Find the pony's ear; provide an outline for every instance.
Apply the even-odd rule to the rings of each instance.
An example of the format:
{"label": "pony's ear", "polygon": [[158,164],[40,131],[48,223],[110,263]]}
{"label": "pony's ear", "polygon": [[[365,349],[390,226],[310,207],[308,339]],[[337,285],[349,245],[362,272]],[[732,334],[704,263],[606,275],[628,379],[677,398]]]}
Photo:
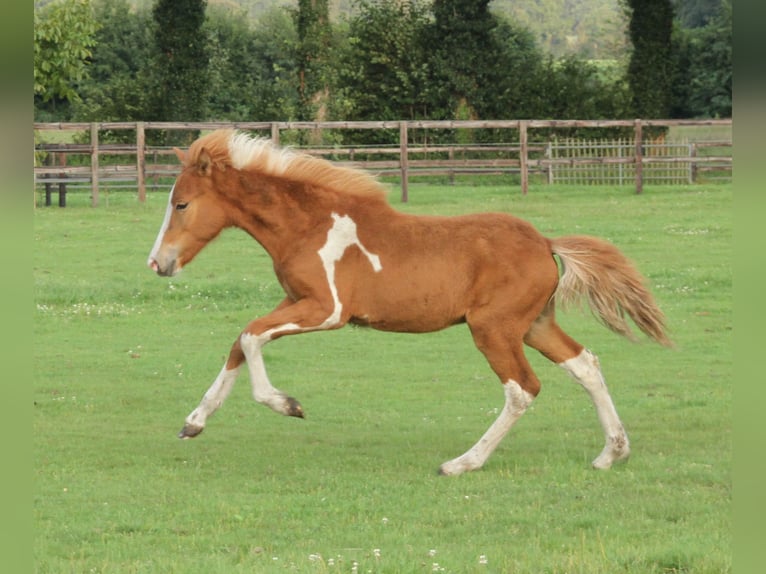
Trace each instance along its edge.
{"label": "pony's ear", "polygon": [[186,165],[186,153],[182,150],[176,147],[173,147],[173,150],[178,158],[182,165]]}
{"label": "pony's ear", "polygon": [[207,150],[203,148],[200,153],[197,162],[197,168],[199,175],[204,176],[209,176],[212,174],[213,164],[212,158]]}

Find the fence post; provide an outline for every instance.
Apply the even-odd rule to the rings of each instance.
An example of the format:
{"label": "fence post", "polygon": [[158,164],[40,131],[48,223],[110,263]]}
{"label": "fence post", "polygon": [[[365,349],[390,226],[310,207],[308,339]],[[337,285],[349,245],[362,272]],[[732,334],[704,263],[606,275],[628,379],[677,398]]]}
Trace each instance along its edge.
{"label": "fence post", "polygon": [[[621,186],[623,185],[624,168],[624,164],[621,162],[618,165],[618,185]],[[622,138],[617,140],[618,158],[621,160],[624,156],[623,152],[623,148],[625,145]]]}
{"label": "fence post", "polygon": [[[52,188],[53,184],[47,182],[44,184],[45,188],[45,199],[44,206],[51,206]],[[51,166],[54,165],[55,157],[55,152],[49,152],[45,159],[45,165]]]}
{"label": "fence post", "polygon": [[272,122],[271,127],[271,139],[274,145],[279,145],[280,139],[280,133],[279,128],[277,122]]}
{"label": "fence post", "polygon": [[688,174],[688,183],[691,184],[695,183],[697,178],[697,165],[695,160],[697,156],[697,147],[696,142],[691,142],[689,145],[689,156],[691,160],[689,167]]}
{"label": "fence post", "polygon": [[528,161],[527,128],[527,121],[522,119],[519,123],[520,149],[520,160],[521,186],[522,194],[526,195],[528,191]]}
{"label": "fence post", "polygon": [[408,134],[406,121],[400,121],[400,159],[401,181],[401,201],[405,204],[408,200]]}
{"label": "fence post", "polygon": [[641,194],[643,190],[643,153],[642,130],[641,119],[636,119],[634,123],[635,153],[635,167],[636,189],[636,194]]}
{"label": "fence post", "polygon": [[[59,204],[58,202],[59,207],[66,207],[66,199],[67,187],[65,182],[61,182],[58,187],[59,187],[58,198]],[[66,168],[67,162],[67,152],[62,152],[58,154],[59,160],[59,165]],[[61,176],[64,180],[67,177],[66,172],[61,172]]]}
{"label": "fence post", "polygon": [[[455,174],[454,169],[450,168],[449,173],[449,181],[450,185],[455,185]],[[454,147],[450,146],[448,150],[448,158],[451,164],[454,160],[455,155],[454,151]]]}
{"label": "fence post", "polygon": [[138,198],[140,202],[144,203],[146,199],[145,164],[146,166],[145,155],[145,123],[139,120],[136,127],[137,141],[136,145],[137,147],[137,176]]}
{"label": "fence post", "polygon": [[[553,166],[552,162],[548,162],[546,169],[546,181],[548,185],[552,184],[554,180],[553,170]],[[549,140],[546,144],[544,155],[545,158],[549,160],[552,159],[552,142]]]}
{"label": "fence post", "polygon": [[99,179],[98,175],[99,165],[99,147],[98,124],[94,122],[90,125],[91,147],[91,174],[92,206],[95,207],[98,205],[99,186]]}

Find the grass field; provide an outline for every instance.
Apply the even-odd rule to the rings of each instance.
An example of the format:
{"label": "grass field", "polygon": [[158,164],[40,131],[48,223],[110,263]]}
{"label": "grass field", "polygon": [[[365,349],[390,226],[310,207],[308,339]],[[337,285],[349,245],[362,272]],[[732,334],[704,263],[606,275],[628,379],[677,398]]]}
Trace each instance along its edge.
{"label": "grass field", "polygon": [[274,572],[337,573],[719,573],[731,572],[732,219],[730,186],[648,188],[638,197],[626,189],[539,187],[523,198],[516,188],[412,185],[406,212],[450,214],[507,210],[531,221],[548,236],[587,232],[614,241],[643,271],[668,318],[676,349],[619,339],[586,314],[560,315],[564,328],[598,355],[633,446],[631,461],[604,473],[589,469],[604,443],[588,396],[561,371],[532,352],[528,355],[543,383],[542,393],[481,470],[454,478],[436,476],[438,465],[469,448],[492,422],[503,401],[501,388],[462,326],[429,335],[399,335],[356,328],[285,338],[265,348],[266,364],[273,384],[301,400],[307,420],[282,417],[252,401],[245,374],[200,438],[180,442],[175,435],[220,368],[232,341],[249,319],[266,312],[282,297],[264,251],[241,232],[226,232],[176,279],[158,279],[144,265],[166,207],[166,194],[151,195],[143,206],[129,193],[111,193],[107,206],[91,209],[87,195],[69,194],[67,208],[37,208],[34,217],[34,571],[41,573],[269,573]]}

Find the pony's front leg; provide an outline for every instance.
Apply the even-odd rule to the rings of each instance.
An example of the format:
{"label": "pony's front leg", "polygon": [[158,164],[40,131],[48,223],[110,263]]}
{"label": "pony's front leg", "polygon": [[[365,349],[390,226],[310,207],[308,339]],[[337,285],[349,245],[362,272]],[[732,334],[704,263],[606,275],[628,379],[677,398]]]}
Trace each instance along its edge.
{"label": "pony's front leg", "polygon": [[334,329],[342,326],[343,322],[334,312],[317,300],[307,298],[296,302],[286,300],[270,314],[249,324],[240,337],[239,341],[250,371],[253,396],[256,401],[266,405],[276,412],[289,416],[304,418],[304,411],[297,400],[274,387],[271,383],[266,372],[262,351],[263,346],[277,338],[287,335],[314,331]]}
{"label": "pony's front leg", "polygon": [[299,402],[276,388],[269,382],[262,355],[262,347],[267,343],[281,336],[305,332],[338,328],[344,324],[333,312],[316,300],[306,299],[296,303],[286,299],[271,313],[250,323],[242,333],[231,349],[228,360],[196,409],[190,413],[180,434],[180,438],[191,438],[203,432],[207,420],[221,405],[230,392],[243,362],[247,361],[251,380],[254,399],[281,414],[303,418],[304,412]]}
{"label": "pony's front leg", "polygon": [[240,346],[240,342],[236,341],[231,350],[228,360],[209,389],[205,393],[200,403],[186,418],[184,427],[179,434],[179,438],[186,439],[195,437],[203,431],[208,417],[212,415],[222,404],[230,392],[245,358]]}
{"label": "pony's front leg", "polygon": [[268,332],[264,335],[256,335],[246,332],[239,338],[247,359],[252,386],[253,397],[256,401],[269,407],[280,414],[304,418],[304,413],[301,405],[297,400],[274,387],[271,383],[267,375],[261,349],[265,343],[271,340]]}

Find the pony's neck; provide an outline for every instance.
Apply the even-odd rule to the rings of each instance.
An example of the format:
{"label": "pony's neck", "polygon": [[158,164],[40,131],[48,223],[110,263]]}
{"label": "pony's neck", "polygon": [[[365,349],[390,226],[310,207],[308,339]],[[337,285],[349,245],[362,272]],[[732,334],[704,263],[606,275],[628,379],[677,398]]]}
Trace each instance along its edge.
{"label": "pony's neck", "polygon": [[287,250],[294,250],[295,242],[304,241],[309,232],[323,220],[330,221],[331,212],[339,207],[338,194],[329,191],[318,193],[307,183],[287,181],[273,177],[255,174],[251,176],[239,177],[236,192],[233,196],[237,214],[234,218],[234,224],[248,233],[262,245],[275,261],[279,261]]}

